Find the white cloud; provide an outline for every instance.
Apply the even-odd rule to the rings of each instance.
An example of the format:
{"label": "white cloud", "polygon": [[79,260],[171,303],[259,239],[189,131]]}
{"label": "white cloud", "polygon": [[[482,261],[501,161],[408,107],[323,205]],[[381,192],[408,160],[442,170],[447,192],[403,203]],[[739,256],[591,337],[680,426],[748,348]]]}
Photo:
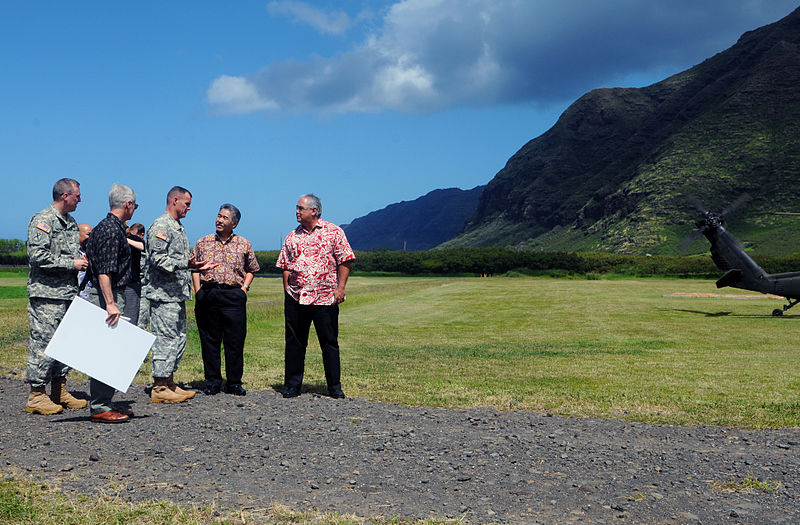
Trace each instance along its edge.
{"label": "white cloud", "polygon": [[321,32],[337,35],[345,33],[353,24],[349,16],[344,11],[339,11],[331,13],[327,13],[304,2],[292,0],[276,0],[268,3],[267,8],[268,12],[273,15],[288,15],[298,22],[307,24]]}
{"label": "white cloud", "polygon": [[[381,26],[366,39],[340,55],[274,63],[246,77],[219,77],[208,91],[208,102],[229,113],[266,110],[324,113],[386,110],[425,112],[457,106],[479,106],[524,102],[543,104],[568,101],[593,88],[630,78],[674,73],[732,45],[741,33],[780,19],[796,7],[794,0],[749,0],[745,3],[721,0],[606,0],[598,2],[563,0],[406,0],[395,3],[386,11]],[[350,20],[345,14],[331,16],[300,2],[286,0],[269,3],[271,12],[288,14],[327,32],[344,31]]]}
{"label": "white cloud", "polygon": [[210,104],[220,106],[226,113],[250,113],[262,110],[278,109],[278,105],[273,101],[262,98],[256,87],[244,78],[224,75],[214,80],[207,93],[207,99]]}

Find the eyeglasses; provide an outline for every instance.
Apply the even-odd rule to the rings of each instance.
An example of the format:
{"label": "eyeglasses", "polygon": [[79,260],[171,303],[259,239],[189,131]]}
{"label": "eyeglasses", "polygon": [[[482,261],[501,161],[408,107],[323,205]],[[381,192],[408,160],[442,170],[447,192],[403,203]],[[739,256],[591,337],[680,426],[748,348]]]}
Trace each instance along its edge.
{"label": "eyeglasses", "polygon": [[134,210],[138,209],[139,205],[136,203],[131,201],[127,201],[130,202],[133,206]]}
{"label": "eyeglasses", "polygon": [[305,207],[297,205],[296,208],[298,211],[314,209],[313,207]]}

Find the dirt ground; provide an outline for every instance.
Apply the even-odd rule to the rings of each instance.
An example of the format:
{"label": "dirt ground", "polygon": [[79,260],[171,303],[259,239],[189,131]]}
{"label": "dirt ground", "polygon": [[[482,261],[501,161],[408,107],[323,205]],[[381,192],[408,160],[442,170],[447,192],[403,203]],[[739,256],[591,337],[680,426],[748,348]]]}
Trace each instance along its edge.
{"label": "dirt ground", "polygon": [[[146,389],[137,385],[114,399],[136,412],[136,418],[122,425],[103,425],[88,421],[88,408],[52,416],[29,415],[23,410],[29,388],[21,380],[0,377],[0,471],[31,476],[69,493],[92,495],[106,494],[134,500],[167,499],[181,504],[214,505],[232,509],[259,509],[281,502],[296,510],[314,509],[361,515],[410,518],[463,517],[468,523],[800,523],[800,429],[753,431],[716,427],[653,426],[613,420],[564,418],[529,412],[500,412],[493,409],[448,410],[398,406],[354,399],[336,400],[307,392],[297,399],[283,399],[277,391],[249,391],[246,397],[202,395],[179,405],[151,405]],[[732,491],[726,486],[752,478],[769,484],[774,490]],[[88,393],[87,384],[71,383],[72,391]]]}

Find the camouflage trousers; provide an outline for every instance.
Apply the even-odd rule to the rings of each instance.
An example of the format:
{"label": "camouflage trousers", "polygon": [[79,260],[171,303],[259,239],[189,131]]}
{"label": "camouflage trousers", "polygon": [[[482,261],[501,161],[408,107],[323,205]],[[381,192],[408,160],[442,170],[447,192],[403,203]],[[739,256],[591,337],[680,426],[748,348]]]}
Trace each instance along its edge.
{"label": "camouflage trousers", "polygon": [[187,336],[186,311],[184,302],[165,302],[150,300],[150,325],[151,333],[157,337],[152,347],[152,365],[154,378],[167,378],[177,370],[186,348]]}
{"label": "camouflage trousers", "polygon": [[54,379],[58,379],[66,376],[70,368],[66,365],[45,355],[46,348],[71,303],[70,299],[66,300],[30,297],[28,306],[29,324],[30,328],[29,349],[26,373],[26,382],[35,388],[43,387]]}

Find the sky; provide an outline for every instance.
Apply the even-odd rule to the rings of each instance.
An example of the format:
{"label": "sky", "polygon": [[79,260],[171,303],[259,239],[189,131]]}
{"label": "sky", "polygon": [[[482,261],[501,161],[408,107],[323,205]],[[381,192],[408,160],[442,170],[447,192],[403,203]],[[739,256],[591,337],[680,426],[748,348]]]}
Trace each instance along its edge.
{"label": "sky", "polygon": [[323,218],[340,225],[393,203],[415,199],[437,188],[469,188],[488,183],[518,149],[550,128],[570,103],[593,88],[646,86],[686,69],[733,45],[742,33],[781,19],[799,6],[797,0],[413,0],[398,1],[182,0],[133,2],[5,0],[0,4],[0,161],[4,189],[0,211],[0,238],[25,238],[30,216],[50,204],[53,183],[64,176],[80,181],[83,201],[73,214],[78,222],[98,223],[108,211],[107,191],[115,181],[134,188],[140,206],[132,221],[149,225],[164,209],[167,190],[178,184],[193,192],[192,209],[183,221],[190,243],[214,230],[214,219],[221,203],[233,203],[243,214],[236,232],[249,239],[257,250],[278,249],[285,234],[297,225],[293,209],[300,195],[314,192],[323,202]]}

